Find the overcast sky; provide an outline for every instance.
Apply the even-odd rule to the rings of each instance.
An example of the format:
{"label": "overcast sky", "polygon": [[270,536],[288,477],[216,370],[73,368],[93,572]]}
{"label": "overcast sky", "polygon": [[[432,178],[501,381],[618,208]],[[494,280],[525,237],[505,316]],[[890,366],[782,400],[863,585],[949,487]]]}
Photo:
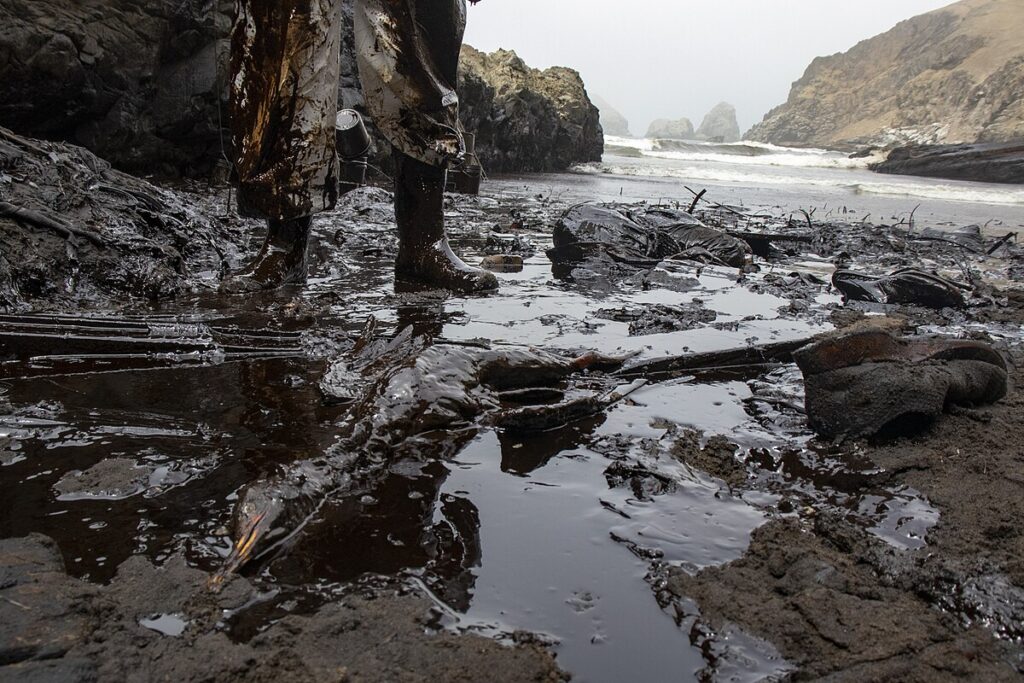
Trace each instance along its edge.
{"label": "overcast sky", "polygon": [[887,30],[901,20],[950,4],[951,0],[643,0],[484,0],[470,8],[465,42],[488,52],[501,47],[515,50],[529,65],[541,68],[556,65],[570,66],[580,71],[590,93],[602,96],[628,118],[633,134],[642,135],[652,119],[688,117],[697,125],[712,106],[723,100],[735,104],[742,130],[761,120],[768,110],[786,100],[792,82],[799,78],[814,57],[845,51],[860,41]]}

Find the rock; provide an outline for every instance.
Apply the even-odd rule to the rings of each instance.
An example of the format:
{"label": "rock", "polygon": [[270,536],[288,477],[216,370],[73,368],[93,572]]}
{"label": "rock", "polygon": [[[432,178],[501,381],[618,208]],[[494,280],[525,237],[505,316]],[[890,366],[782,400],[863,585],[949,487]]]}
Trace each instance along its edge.
{"label": "rock", "polygon": [[[166,177],[208,175],[221,159],[230,137],[223,130],[228,78],[229,34],[234,12],[231,0],[142,0],[132,3],[98,0],[74,4],[58,0],[4,0],[0,9],[0,124],[23,134],[83,145],[119,168],[133,173]],[[531,70],[514,53],[500,52],[488,57],[467,47],[460,94],[465,124],[478,134],[477,152],[488,171],[540,171],[564,169],[576,162],[599,161],[604,146],[598,111],[590,102],[578,73],[568,69]],[[355,63],[352,24],[353,0],[344,0],[342,7],[342,61],[338,103],[365,112]],[[378,165],[386,165],[391,148],[378,135]]]}
{"label": "rock", "polygon": [[89,623],[75,608],[75,602],[90,593],[90,588],[66,576],[59,549],[51,539],[34,533],[27,537],[0,541],[0,668],[0,680],[58,680],[59,669],[49,670],[56,677],[47,679],[46,672],[39,670],[38,660],[51,660],[62,656],[85,639]]}
{"label": "rock", "polygon": [[736,116],[735,106],[725,102],[721,102],[712,109],[704,118],[696,134],[697,139],[714,142],[731,143],[740,140],[740,131]]}
{"label": "rock", "polygon": [[0,87],[0,124],[32,136],[66,140],[86,146],[118,167],[139,173],[169,175],[207,173],[220,156],[221,145],[217,93],[222,89],[227,36],[233,9],[229,0],[171,2],[150,0],[128,3],[95,0],[82,3],[68,3],[57,0],[8,0],[0,5]]}
{"label": "rock", "polygon": [[524,267],[523,257],[509,254],[500,254],[498,255],[490,255],[483,258],[481,262],[481,267],[487,270],[513,273],[522,271]]}
{"label": "rock", "polygon": [[884,147],[912,143],[1010,142],[1024,138],[1024,43],[1019,39],[1024,30],[1024,5],[1018,0],[962,0],[956,4],[904,21],[888,32],[862,42],[845,53],[815,59],[793,87],[786,103],[768,113],[763,120],[746,134],[747,139],[789,146],[840,147],[874,145]]}
{"label": "rock", "polygon": [[651,123],[645,136],[650,139],[667,139],[690,140],[695,139],[695,132],[693,124],[688,118],[682,118],[677,120],[657,119]]}
{"label": "rock", "polygon": [[628,120],[608,102],[599,96],[595,95],[590,98],[598,108],[600,113],[600,123],[605,135],[609,135],[623,137],[634,137],[629,129]]}
{"label": "rock", "polygon": [[589,99],[583,82],[578,73],[570,69],[554,67],[542,71],[530,68],[513,51],[501,50],[488,55],[464,45],[460,66],[461,119],[467,131],[476,133],[476,152],[487,172],[551,171],[565,169],[576,163],[600,161],[604,144],[598,109]]}
{"label": "rock", "polygon": [[[333,601],[317,609],[283,616],[251,639],[232,640],[224,631],[222,619],[228,610],[240,611],[260,595],[249,581],[235,577],[218,594],[208,590],[208,574],[188,566],[181,556],[174,556],[158,567],[139,554],[126,559],[108,585],[92,585],[65,574],[56,543],[39,534],[0,541],[0,615],[0,680],[9,681],[274,680],[300,681],[373,680],[472,680],[482,671],[494,671],[494,681],[560,681],[568,677],[558,669],[553,657],[535,643],[508,647],[487,637],[428,632],[431,602],[424,596],[390,590]],[[188,626],[174,638],[144,625],[171,614]]]}
{"label": "rock", "polygon": [[871,170],[881,173],[932,177],[985,182],[1024,184],[1024,143],[1006,144],[932,145],[912,145],[892,150],[885,161],[871,166]]}
{"label": "rock", "polygon": [[132,460],[125,458],[107,458],[84,471],[74,470],[64,475],[53,487],[60,500],[98,499],[107,500],[119,500],[139,494],[147,488],[156,467],[150,464],[138,465]]}

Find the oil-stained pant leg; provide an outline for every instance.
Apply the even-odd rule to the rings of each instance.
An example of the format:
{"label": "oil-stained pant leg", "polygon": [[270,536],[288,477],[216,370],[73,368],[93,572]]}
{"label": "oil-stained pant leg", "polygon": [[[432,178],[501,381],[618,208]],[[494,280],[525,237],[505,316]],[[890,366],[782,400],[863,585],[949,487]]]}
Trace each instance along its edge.
{"label": "oil-stained pant leg", "polygon": [[340,0],[236,0],[237,16],[232,35],[230,111],[230,123],[238,177],[239,209],[244,215],[289,221],[332,208],[337,200],[337,159],[335,149],[335,123],[340,62]]}
{"label": "oil-stained pant leg", "polygon": [[355,41],[360,78],[367,106],[375,124],[399,152],[431,166],[444,167],[464,154],[464,144],[458,119],[457,69],[466,17],[465,0],[357,0],[355,10]]}

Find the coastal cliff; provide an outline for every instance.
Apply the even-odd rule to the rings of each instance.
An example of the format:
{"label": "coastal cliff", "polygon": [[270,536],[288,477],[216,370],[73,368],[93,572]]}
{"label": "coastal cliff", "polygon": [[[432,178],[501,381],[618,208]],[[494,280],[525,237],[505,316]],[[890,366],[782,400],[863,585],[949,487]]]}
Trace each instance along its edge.
{"label": "coastal cliff", "polygon": [[892,147],[904,144],[944,144],[986,142],[1008,142],[1024,139],[1024,17],[1024,3],[1019,0],[966,0],[900,23],[890,31],[860,43],[846,53],[815,59],[801,79],[794,83],[788,101],[770,112],[746,134],[746,139],[782,145],[841,148],[871,146]]}

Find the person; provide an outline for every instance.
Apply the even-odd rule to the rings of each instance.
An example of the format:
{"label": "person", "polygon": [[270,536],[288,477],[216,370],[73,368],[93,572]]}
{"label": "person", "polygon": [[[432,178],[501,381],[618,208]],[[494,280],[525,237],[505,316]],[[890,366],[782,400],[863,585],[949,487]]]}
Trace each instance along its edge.
{"label": "person", "polygon": [[[338,197],[338,158],[334,143],[340,61],[341,0],[236,0],[237,14],[231,41],[230,127],[235,156],[240,214],[268,220],[268,234],[253,262],[221,284],[223,292],[255,292],[305,280],[306,254],[313,214],[333,209]],[[395,210],[400,244],[396,261],[396,282],[409,280],[461,292],[490,292],[498,287],[495,275],[467,265],[451,251],[444,228],[443,205],[447,168],[466,152],[458,116],[457,69],[466,17],[465,0],[355,0],[354,25],[358,69],[371,118],[396,150]]]}

